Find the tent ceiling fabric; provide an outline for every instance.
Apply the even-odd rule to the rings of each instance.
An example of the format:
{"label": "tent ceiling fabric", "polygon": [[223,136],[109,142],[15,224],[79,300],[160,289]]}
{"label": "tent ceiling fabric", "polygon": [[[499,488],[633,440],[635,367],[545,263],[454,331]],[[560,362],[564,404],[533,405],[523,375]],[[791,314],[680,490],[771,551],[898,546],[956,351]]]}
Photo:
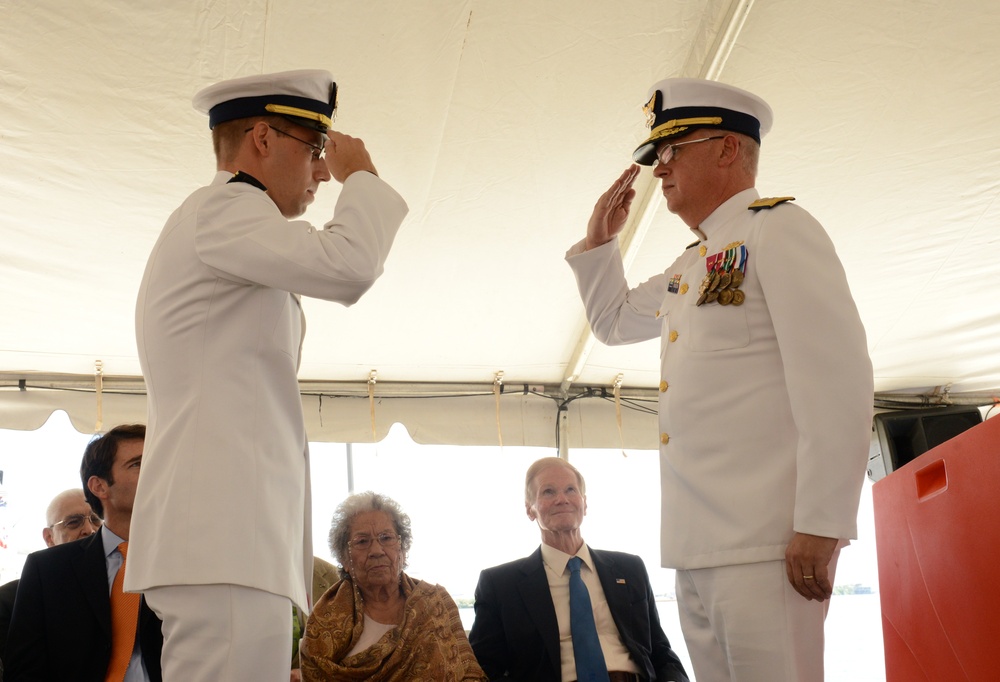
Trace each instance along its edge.
{"label": "tent ceiling fabric", "polygon": [[[0,426],[30,429],[38,410],[94,403],[93,399],[27,398],[16,380],[41,374],[91,378],[100,359],[106,377],[138,377],[133,324],[134,300],[146,258],[165,219],[190,191],[210,181],[214,167],[206,121],[189,104],[195,90],[223,78],[296,68],[328,68],[342,89],[336,128],[364,139],[382,176],[404,195],[411,209],[379,283],[349,310],[324,301],[304,301],[309,325],[300,379],[364,384],[373,368],[383,382],[490,385],[499,370],[508,385],[611,386],[620,373],[624,388],[645,391],[657,385],[658,342],[613,348],[588,343],[583,314],[563,252],[582,236],[594,201],[626,165],[645,131],[640,109],[651,83],[666,76],[709,76],[759,93],[775,108],[775,128],[764,142],[758,188],[764,196],[792,195],[826,226],[843,260],[868,333],[878,392],[987,396],[1000,390],[1000,307],[996,293],[1000,215],[1000,3],[986,0],[845,0],[835,3],[772,0],[474,1],[229,0],[144,6],[105,0],[0,2],[0,89],[5,107],[0,142],[0,313],[0,379]],[[642,187],[650,193],[648,229],[637,234],[629,276],[634,284],[662,270],[693,236],[665,207],[646,169]],[[412,402],[392,416],[432,439],[449,440],[448,430]],[[514,409],[528,434],[551,433],[555,414],[521,399]],[[339,189],[331,182],[305,216],[318,225],[331,215]],[[463,401],[468,414],[496,432],[490,397]],[[584,359],[573,381],[566,379],[575,356]]]}

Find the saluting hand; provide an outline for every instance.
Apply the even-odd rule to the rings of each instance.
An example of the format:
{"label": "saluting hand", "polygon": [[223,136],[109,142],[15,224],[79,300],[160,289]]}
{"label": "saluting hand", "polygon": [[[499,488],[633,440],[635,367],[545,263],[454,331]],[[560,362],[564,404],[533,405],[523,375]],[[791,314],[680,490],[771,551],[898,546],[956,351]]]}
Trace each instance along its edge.
{"label": "saluting hand", "polygon": [[632,164],[600,198],[596,204],[588,225],[585,249],[589,250],[606,243],[616,236],[623,228],[636,193],[632,186],[639,173],[639,166]]}
{"label": "saluting hand", "polygon": [[366,149],[363,141],[336,131],[330,130],[326,141],[324,158],[331,174],[335,180],[342,183],[353,173],[359,171],[366,171],[378,175],[369,154]]}

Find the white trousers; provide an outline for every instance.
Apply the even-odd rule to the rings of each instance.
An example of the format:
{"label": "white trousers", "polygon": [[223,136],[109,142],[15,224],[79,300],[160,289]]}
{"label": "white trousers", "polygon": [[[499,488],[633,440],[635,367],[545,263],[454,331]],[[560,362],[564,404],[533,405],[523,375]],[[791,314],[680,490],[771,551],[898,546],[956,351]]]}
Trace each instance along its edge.
{"label": "white trousers", "polygon": [[154,588],[144,592],[147,603],[163,622],[162,629],[164,639],[161,661],[164,682],[285,682],[289,680],[292,643],[292,620],[291,601],[286,597],[243,586],[222,584],[169,586]]}
{"label": "white trousers", "polygon": [[[694,675],[698,682],[822,682],[824,678],[824,622],[830,601],[809,601],[798,594],[787,580],[784,560],[767,562],[676,571],[676,588],[681,626],[692,664]],[[834,579],[838,550],[830,564],[830,581]]]}

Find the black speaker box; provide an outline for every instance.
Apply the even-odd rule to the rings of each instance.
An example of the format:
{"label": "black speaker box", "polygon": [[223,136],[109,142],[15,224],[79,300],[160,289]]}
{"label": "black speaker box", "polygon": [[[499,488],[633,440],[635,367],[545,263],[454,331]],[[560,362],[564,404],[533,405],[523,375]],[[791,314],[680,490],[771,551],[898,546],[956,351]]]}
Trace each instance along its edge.
{"label": "black speaker box", "polygon": [[983,421],[979,406],[948,406],[936,408],[894,411],[874,414],[872,443],[869,458],[868,475],[873,481],[877,481],[933,448]]}

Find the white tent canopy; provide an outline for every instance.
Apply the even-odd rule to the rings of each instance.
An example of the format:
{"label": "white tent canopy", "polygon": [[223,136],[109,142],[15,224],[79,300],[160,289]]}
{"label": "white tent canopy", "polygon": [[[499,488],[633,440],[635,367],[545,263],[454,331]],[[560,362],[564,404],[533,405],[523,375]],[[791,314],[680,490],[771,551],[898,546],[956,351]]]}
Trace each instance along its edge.
{"label": "white tent canopy", "polygon": [[[811,0],[429,1],[260,0],[154,3],[88,0],[71,3],[10,1],[0,23],[0,92],[4,106],[0,136],[0,428],[36,428],[53,409],[67,409],[79,429],[144,418],[145,406],[133,330],[133,304],[146,258],[166,217],[189,192],[211,180],[214,167],[206,121],[189,104],[195,90],[223,78],[296,68],[328,68],[341,86],[337,129],[364,139],[381,174],[407,199],[411,209],[379,283],[353,308],[306,300],[309,329],[300,373],[311,439],[370,440],[402,421],[417,441],[555,444],[557,431],[572,445],[654,447],[658,343],[612,348],[592,342],[563,253],[580,238],[595,200],[626,165],[645,131],[640,108],[651,83],[667,76],[711,77],[757,92],[773,106],[776,125],[764,141],[758,188],[764,196],[793,195],[826,226],[845,264],[868,334],[879,399],[914,402],[987,402],[1000,387],[1000,267],[995,250],[1000,243],[1000,3],[984,0],[844,0],[834,3]],[[633,283],[660,272],[693,237],[681,221],[667,212],[649,171],[644,169],[632,221],[622,242]],[[331,215],[339,188],[325,185],[306,217],[319,225]],[[621,383],[621,438],[613,393]]]}

